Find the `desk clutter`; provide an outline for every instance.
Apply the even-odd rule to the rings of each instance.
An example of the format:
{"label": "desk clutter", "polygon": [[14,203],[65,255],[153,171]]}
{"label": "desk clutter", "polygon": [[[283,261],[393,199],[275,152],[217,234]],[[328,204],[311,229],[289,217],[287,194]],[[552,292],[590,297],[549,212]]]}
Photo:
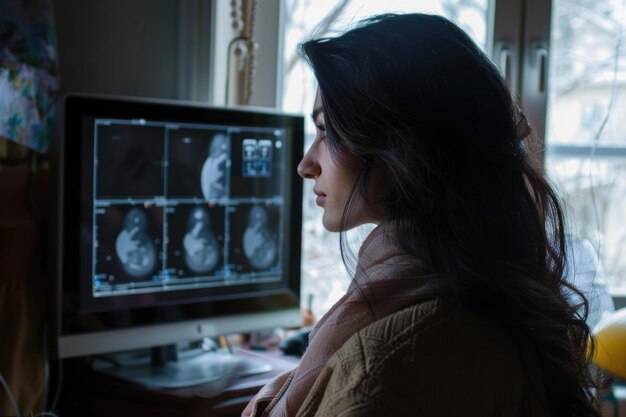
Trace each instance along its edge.
{"label": "desk clutter", "polygon": [[[316,319],[309,308],[301,309],[302,327],[286,329],[281,328],[203,339],[196,341],[126,353],[67,359],[63,360],[64,374],[58,414],[67,417],[79,416],[108,417],[112,415],[119,417],[145,415],[163,417],[186,416],[239,416],[247,404],[258,391],[280,373],[295,368],[307,347],[310,334]],[[309,296],[309,307],[313,299]],[[213,372],[218,376],[212,377]]]}
{"label": "desk clutter", "polygon": [[[239,416],[244,407],[260,388],[280,373],[296,367],[300,359],[296,356],[283,354],[277,347],[271,349],[261,350],[242,345],[231,347],[232,357],[253,363],[263,363],[267,365],[267,371],[248,375],[234,376],[223,382],[210,381],[196,385],[176,388],[157,388],[122,380],[112,375],[96,371],[90,362],[85,360],[71,359],[65,361],[64,380],[58,414],[68,417],[89,415],[95,417],[120,417],[146,415],[161,417],[189,416]],[[225,351],[221,349],[218,355],[226,355]],[[218,390],[215,389],[218,384],[223,384]]]}

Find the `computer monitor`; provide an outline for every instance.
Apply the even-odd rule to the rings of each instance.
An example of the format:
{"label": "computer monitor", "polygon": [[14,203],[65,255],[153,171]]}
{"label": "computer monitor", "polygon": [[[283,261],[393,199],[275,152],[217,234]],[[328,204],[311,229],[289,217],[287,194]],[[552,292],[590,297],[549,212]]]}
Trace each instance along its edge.
{"label": "computer monitor", "polygon": [[302,183],[295,169],[303,153],[304,117],[257,109],[224,109],[184,102],[130,98],[71,95],[64,98],[64,129],[60,149],[60,182],[59,319],[58,357],[66,358],[165,346],[215,336],[299,324]]}

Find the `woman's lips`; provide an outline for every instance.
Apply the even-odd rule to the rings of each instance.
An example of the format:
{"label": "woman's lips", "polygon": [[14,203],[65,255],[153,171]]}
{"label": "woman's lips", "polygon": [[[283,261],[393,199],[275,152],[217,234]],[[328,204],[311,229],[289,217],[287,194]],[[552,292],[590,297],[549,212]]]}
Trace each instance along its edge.
{"label": "woman's lips", "polygon": [[326,194],[322,193],[318,191],[314,190],[314,195],[315,193],[317,197],[316,200],[316,204],[319,206],[321,206],[323,202],[324,202],[326,198]]}

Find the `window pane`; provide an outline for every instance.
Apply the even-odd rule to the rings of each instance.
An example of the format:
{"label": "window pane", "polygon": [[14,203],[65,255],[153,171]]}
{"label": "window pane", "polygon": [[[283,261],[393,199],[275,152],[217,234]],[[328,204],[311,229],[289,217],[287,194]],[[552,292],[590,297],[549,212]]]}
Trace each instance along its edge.
{"label": "window pane", "polygon": [[[297,45],[313,33],[330,36],[369,16],[387,12],[417,12],[438,14],[448,17],[467,31],[484,50],[486,43],[486,32],[487,0],[431,0],[409,1],[387,0],[383,1],[351,0],[286,0],[285,5],[285,49],[283,73],[284,77],[282,105],[284,111],[310,113],[314,99],[315,87],[314,77],[306,65],[298,56]],[[339,253],[338,235],[324,230],[321,219],[322,210],[314,204],[315,199],[312,190],[312,183],[305,181],[303,206],[304,212],[303,240],[302,289],[303,300],[308,300],[313,295],[313,311],[318,317],[329,309],[332,305],[347,289],[349,281]],[[314,127],[307,117],[307,149],[313,137]],[[356,232],[356,241],[367,232]],[[325,31],[319,33],[319,27],[327,27]]]}
{"label": "window pane", "polygon": [[607,282],[613,292],[626,290],[626,229],[624,219],[626,212],[626,131],[623,127],[623,116],[626,111],[626,45],[622,45],[625,18],[622,0],[554,0],[553,5],[548,112],[546,139],[546,161],[548,172],[559,180],[562,194],[570,209],[569,231],[576,237],[589,239],[596,248],[607,275]]}
{"label": "window pane", "polygon": [[606,275],[606,284],[611,288],[617,289],[624,286],[624,278],[626,274],[626,264],[624,257],[626,246],[626,234],[623,229],[624,217],[626,213],[626,199],[622,197],[626,194],[626,158],[604,158],[555,157],[551,158],[551,172],[558,181],[568,213],[569,226],[572,234],[589,240],[601,256],[604,271]]}

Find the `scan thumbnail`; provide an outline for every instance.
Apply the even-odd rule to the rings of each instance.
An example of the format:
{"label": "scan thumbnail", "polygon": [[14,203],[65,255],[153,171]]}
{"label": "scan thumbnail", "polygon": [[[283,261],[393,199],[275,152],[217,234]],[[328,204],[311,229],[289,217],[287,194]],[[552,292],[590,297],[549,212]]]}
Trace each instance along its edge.
{"label": "scan thumbnail", "polygon": [[97,126],[97,134],[96,196],[100,199],[124,199],[128,198],[143,199],[164,195],[164,131],[163,127],[117,124]]}
{"label": "scan thumbnail", "polygon": [[279,225],[280,207],[275,205],[262,205],[244,204],[230,208],[230,219],[231,231],[229,245],[229,259],[234,273],[242,273],[270,271],[277,267],[279,259]]}
{"label": "scan thumbnail", "polygon": [[219,206],[197,205],[178,206],[168,210],[168,241],[167,248],[168,258],[167,262],[168,268],[179,278],[218,275],[223,270],[225,233],[224,228],[224,208]]}
{"label": "scan thumbnail", "polygon": [[99,277],[95,285],[115,285],[157,280],[162,258],[163,209],[159,207],[133,206],[121,206],[117,205],[96,209],[96,261],[95,274]]}
{"label": "scan thumbnail", "polygon": [[281,138],[274,133],[266,132],[242,132],[231,135],[231,156],[232,160],[231,173],[231,197],[250,197],[266,198],[275,196],[280,194],[281,181],[283,176],[281,171],[283,154],[283,143]]}
{"label": "scan thumbnail", "polygon": [[209,202],[218,200],[228,196],[227,183],[229,155],[229,140],[226,132],[206,129],[177,129],[170,131],[169,148],[168,197],[173,198],[188,198],[192,197],[203,198]]}

